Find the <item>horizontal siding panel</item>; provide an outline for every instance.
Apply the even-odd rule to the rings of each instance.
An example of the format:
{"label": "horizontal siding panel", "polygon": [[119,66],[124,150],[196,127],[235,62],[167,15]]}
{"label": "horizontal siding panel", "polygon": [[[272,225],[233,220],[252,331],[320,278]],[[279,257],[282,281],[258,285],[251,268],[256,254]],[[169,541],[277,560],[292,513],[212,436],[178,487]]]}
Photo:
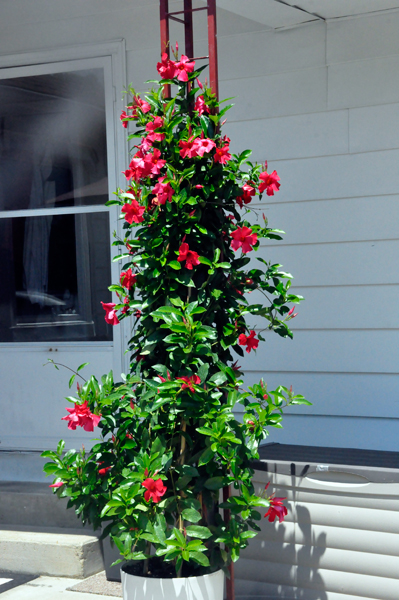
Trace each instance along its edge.
{"label": "horizontal siding panel", "polygon": [[[252,202],[250,206],[259,209],[260,214],[264,213],[268,220],[269,226],[281,229],[286,232],[282,241],[268,243],[278,248],[283,244],[322,243],[344,241],[350,242],[367,240],[398,239],[398,229],[396,224],[399,219],[399,194],[386,196],[383,195],[303,202],[276,202],[277,197],[272,204],[268,204],[269,198],[263,198],[262,203]],[[254,215],[252,212],[247,219],[254,223],[258,222],[256,216],[258,212]],[[280,171],[277,163],[275,167]]]}
{"label": "horizontal siding panel", "polygon": [[275,390],[280,384],[289,388],[292,384],[294,392],[300,393],[313,402],[313,406],[295,406],[286,409],[285,414],[322,415],[340,415],[356,417],[372,417],[399,418],[399,401],[393,401],[393,397],[399,394],[399,375],[364,374],[342,373],[337,374],[288,372],[276,373],[245,371],[244,386],[249,386],[259,382],[263,376],[269,390]]}
{"label": "horizontal siding panel", "polygon": [[[348,112],[344,110],[265,119],[258,119],[250,121],[226,122],[225,131],[232,140],[231,148],[233,152],[238,153],[247,148],[253,149],[252,159],[260,162],[284,159],[299,158],[347,153],[349,149],[348,132]],[[237,98],[236,103],[240,105],[241,99]]]}
{"label": "horizontal siding panel", "polygon": [[274,202],[313,200],[373,196],[380,196],[399,193],[399,173],[397,167],[399,160],[399,150],[388,150],[386,151],[293,160],[274,162],[270,164],[270,168],[277,170],[281,180],[281,188],[278,194],[265,200],[265,205],[269,205]]}
{"label": "horizontal siding panel", "polygon": [[399,103],[393,104],[385,104],[377,106],[358,108],[349,110],[349,128],[350,152],[360,152],[378,150],[382,150],[399,147],[399,138],[398,134],[399,126]]}
{"label": "horizontal siding panel", "polygon": [[[314,23],[297,28],[277,31],[273,30],[233,36],[226,36],[218,40],[219,76],[223,80],[253,77],[270,73],[276,73],[325,65],[325,26],[321,23]],[[268,57],[273,57],[269,61]]]}
{"label": "horizontal siding panel", "polygon": [[252,371],[286,371],[352,373],[399,373],[398,355],[399,331],[329,331],[320,332],[316,331],[297,331],[294,339],[282,338],[272,332],[267,332],[266,343],[261,343],[256,353],[252,352],[239,360],[244,372],[248,369]]}
{"label": "horizontal siding panel", "polygon": [[[354,19],[327,21],[327,64],[352,61],[357,59],[374,58],[383,56],[399,54],[399,42],[397,33],[399,26],[399,11],[367,15]],[[397,8],[397,2],[393,1],[394,7]],[[380,5],[381,0],[377,0]]]}
{"label": "horizontal siding panel", "polygon": [[315,68],[288,72],[284,72],[267,76],[250,77],[245,79],[225,81],[220,81],[220,98],[235,97],[235,105],[229,112],[229,120],[235,121],[270,117],[323,111],[327,110],[327,72],[325,68]]}
{"label": "horizontal siding panel", "polygon": [[[313,543],[309,540],[303,544],[268,543],[254,556],[247,554],[244,550],[242,559],[245,563],[247,577],[256,580],[262,579],[262,565],[266,562],[272,563],[276,561],[298,566],[298,572],[302,567],[311,569],[318,568],[339,571],[343,573],[360,574],[378,577],[399,578],[399,558],[395,556],[386,556],[382,557],[374,553],[350,551],[346,549],[339,549],[318,545],[315,538]],[[325,533],[321,533],[320,537],[325,541]],[[316,537],[312,527],[312,537]],[[352,531],[352,535],[356,536],[356,531]]]}
{"label": "horizontal siding panel", "polygon": [[[399,296],[399,284],[392,285],[358,286],[308,287],[302,288],[294,286],[290,289],[293,293],[301,295],[306,299],[296,306],[295,310],[298,314],[294,321],[290,320],[290,326],[294,332],[298,329],[395,329],[399,328],[399,311],[395,310]],[[249,303],[254,304],[259,303],[269,305],[266,299],[260,292],[253,292],[246,296]],[[249,326],[261,328],[265,326],[266,321],[260,317],[249,315],[245,317]]]}
{"label": "horizontal siding panel", "polygon": [[262,582],[258,582],[242,579],[235,577],[235,596],[237,600],[276,600],[282,598],[287,599],[302,598],[308,600],[360,600],[358,595],[351,595],[335,593],[328,590],[323,590],[322,595],[313,593],[307,589],[290,586],[283,584],[273,584]]}
{"label": "horizontal siding panel", "polygon": [[[397,452],[397,441],[399,426],[398,420],[386,419],[361,418],[342,416],[337,417],[331,416],[321,416],[284,414],[282,429],[269,428],[268,442],[329,447],[350,448],[391,451]],[[397,391],[393,390],[392,396],[397,397]],[[310,398],[312,402],[317,402],[317,398]]]}
{"label": "horizontal siding panel", "polygon": [[362,60],[330,65],[328,69],[328,110],[336,109],[399,102],[399,56],[388,56],[366,60]]}
{"label": "horizontal siding panel", "polygon": [[[372,535],[367,531],[312,524],[311,533],[308,527],[306,530],[296,526],[295,537],[292,531],[295,525],[286,523],[281,528],[278,524],[275,528],[266,520],[266,526],[258,536],[250,541],[248,548],[244,550],[242,556],[248,559],[257,559],[262,555],[262,560],[268,558],[272,561],[271,550],[274,556],[278,554],[275,550],[277,543],[281,547],[287,543],[296,544],[298,551],[302,545],[307,549],[314,548],[326,549],[332,562],[337,560],[337,551],[350,552],[356,555],[356,562],[364,564],[371,559],[377,563],[383,562],[385,558],[379,561],[377,555],[394,557],[399,562],[397,534],[373,531]],[[276,539],[271,539],[267,532],[269,528],[276,529]],[[350,567],[355,572],[363,572],[355,565]],[[288,537],[285,532],[286,527],[291,531]],[[328,566],[324,563],[320,565],[330,569],[334,566]],[[397,572],[399,578],[399,565],[397,565]],[[330,550],[334,550],[334,554],[330,554]],[[346,555],[342,554],[341,560]],[[369,574],[374,573],[370,569]],[[346,564],[346,559],[342,562]],[[388,573],[388,577],[393,575]]]}
{"label": "horizontal siding panel", "polygon": [[349,243],[345,242],[334,244],[329,243],[289,246],[276,244],[262,247],[257,252],[251,255],[252,260],[250,267],[259,266],[259,262],[254,259],[258,256],[274,263],[282,264],[285,270],[291,272],[295,277],[293,281],[296,287],[309,286],[371,285],[382,284],[397,284],[399,280],[399,274],[397,266],[397,258],[399,254],[399,240],[368,241]]}

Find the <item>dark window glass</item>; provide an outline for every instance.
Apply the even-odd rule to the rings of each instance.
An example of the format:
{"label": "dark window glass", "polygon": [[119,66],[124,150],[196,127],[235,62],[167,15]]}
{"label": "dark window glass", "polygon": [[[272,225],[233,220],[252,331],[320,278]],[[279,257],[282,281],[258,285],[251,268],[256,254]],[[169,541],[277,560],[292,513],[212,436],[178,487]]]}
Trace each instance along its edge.
{"label": "dark window glass", "polygon": [[107,288],[111,280],[110,266],[109,216],[107,212],[8,218],[0,219],[0,342],[81,341],[103,341],[112,340],[112,327],[106,324],[101,302],[111,302],[111,295]]}
{"label": "dark window glass", "polygon": [[83,71],[42,75],[0,80],[0,211],[81,206],[104,204],[108,197],[106,133],[104,80],[102,68]]}

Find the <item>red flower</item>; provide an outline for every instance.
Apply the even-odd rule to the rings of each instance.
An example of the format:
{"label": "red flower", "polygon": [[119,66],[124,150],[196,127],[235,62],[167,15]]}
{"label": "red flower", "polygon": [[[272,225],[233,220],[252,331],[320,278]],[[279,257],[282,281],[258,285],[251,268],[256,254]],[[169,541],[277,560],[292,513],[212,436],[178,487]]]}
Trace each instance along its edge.
{"label": "red flower", "polygon": [[153,204],[160,205],[164,205],[168,199],[169,202],[171,202],[174,193],[173,189],[169,183],[163,183],[165,176],[159,178],[158,182],[152,190],[152,193],[155,194],[155,198],[152,201]]}
{"label": "red flower", "polygon": [[153,142],[156,141],[161,141],[165,138],[165,134],[157,132],[155,130],[162,128],[164,124],[164,119],[158,116],[154,118],[154,120],[147,123],[146,127],[146,131],[149,132],[146,138]]}
{"label": "red flower", "polygon": [[216,148],[214,157],[214,161],[215,163],[220,162],[221,164],[225,164],[231,159],[231,155],[229,152],[229,145],[227,144],[219,148]]}
{"label": "red flower", "polygon": [[175,63],[176,73],[177,78],[179,81],[186,82],[188,81],[188,73],[193,72],[195,65],[194,61],[190,62],[189,59],[186,55],[182,55],[179,62]]}
{"label": "red flower", "polygon": [[197,156],[196,148],[195,143],[194,136],[191,136],[187,141],[181,140],[179,141],[179,145],[181,149],[180,152],[180,156],[183,158],[187,158],[185,157],[192,158],[196,156]]}
{"label": "red flower", "polygon": [[134,439],[132,434],[131,434],[127,432],[125,436],[125,438],[132,440]]}
{"label": "red flower", "polygon": [[[98,472],[100,476],[105,476],[108,471],[112,469],[112,466],[111,466],[103,468],[99,469],[98,468]],[[98,464],[100,467],[103,463],[104,462],[99,462]]]}
{"label": "red flower", "polygon": [[138,318],[141,316],[142,312],[138,309],[137,309],[134,314],[135,317]]}
{"label": "red flower", "polygon": [[120,282],[122,286],[128,289],[130,289],[134,286],[136,282],[137,276],[133,273],[131,267],[124,272],[121,272],[120,278]]}
{"label": "red flower", "polygon": [[193,152],[195,152],[195,156],[199,156],[203,157],[205,153],[209,153],[212,149],[216,147],[216,145],[214,141],[208,138],[204,138],[203,133],[202,133],[201,137],[195,138],[193,146]]}
{"label": "red flower", "polygon": [[149,153],[145,156],[144,161],[146,163],[149,173],[153,175],[159,175],[163,166],[166,164],[166,160],[160,159],[161,155],[160,149],[154,148],[153,154]]}
{"label": "red flower", "polygon": [[48,486],[51,488],[58,488],[62,486],[63,484],[64,486],[64,482],[60,481],[55,483],[54,483]]}
{"label": "red flower", "polygon": [[167,53],[162,53],[162,62],[157,62],[157,69],[162,79],[173,79],[177,76],[176,63],[170,60]]}
{"label": "red flower", "polygon": [[258,346],[259,342],[260,341],[254,338],[256,334],[254,330],[251,330],[249,337],[244,334],[240,334],[238,341],[240,345],[247,345],[246,350],[249,354],[252,349],[256,349]]}
{"label": "red flower", "polygon": [[118,318],[114,309],[115,307],[115,303],[105,303],[101,302],[103,308],[106,312],[105,319],[108,324],[113,325],[117,325],[119,322]]}
{"label": "red flower", "polygon": [[273,522],[277,516],[278,517],[280,524],[288,513],[288,509],[284,506],[282,501],[287,498],[274,498],[269,498],[270,502],[270,506],[268,510],[263,517],[268,517],[269,522]]}
{"label": "red flower", "polygon": [[196,391],[195,390],[193,386],[194,384],[198,386],[201,382],[201,380],[198,375],[195,374],[189,377],[187,376],[180,377],[176,379],[183,381],[184,382],[181,387],[182,390],[187,389],[188,389],[192,392]]}
{"label": "red flower", "polygon": [[145,113],[149,112],[151,109],[151,107],[149,103],[143,100],[138,96],[134,96],[132,104],[127,107],[127,108],[132,110],[132,117],[136,119],[138,115],[137,111],[138,109]]}
{"label": "red flower", "polygon": [[274,195],[274,192],[279,190],[280,186],[278,182],[280,179],[275,170],[270,174],[268,174],[267,171],[260,173],[259,178],[263,181],[259,186],[259,192],[262,193],[266,189],[268,197]]}
{"label": "red flower", "polygon": [[75,403],[74,408],[65,408],[70,414],[60,419],[68,421],[68,429],[75,430],[77,426],[83,427],[85,431],[93,431],[95,426],[97,426],[101,418],[101,415],[95,415],[91,412],[87,401],[83,402],[85,403],[79,405]]}
{"label": "red flower", "polygon": [[257,234],[252,234],[252,229],[245,226],[243,227],[239,227],[231,233],[233,240],[231,244],[232,247],[236,252],[241,246],[243,253],[248,253],[253,249],[252,247],[257,241]]}
{"label": "red flower", "polygon": [[144,494],[144,499],[148,502],[152,499],[154,503],[158,503],[167,490],[166,486],[164,486],[161,479],[155,480],[151,478],[146,478],[142,483],[143,487],[145,487],[147,491]]}
{"label": "red flower", "polygon": [[123,314],[127,314],[129,310],[129,304],[130,300],[129,297],[125,297],[123,302],[125,306],[123,307],[121,311]]}
{"label": "red flower", "polygon": [[121,116],[120,114],[120,119],[124,128],[127,128],[128,124],[128,122],[123,119],[125,119],[129,118],[129,115],[127,115],[126,111],[122,111]]}
{"label": "red flower", "polygon": [[200,265],[199,256],[197,252],[189,250],[189,245],[186,243],[182,243],[179,249],[179,255],[177,259],[179,262],[186,261],[185,267],[190,270],[192,270],[194,266]]}
{"label": "red flower", "polygon": [[125,213],[125,219],[129,224],[136,223],[140,223],[145,220],[143,216],[142,216],[145,211],[145,207],[140,206],[136,200],[133,200],[131,204],[125,204],[122,208],[122,213]]}
{"label": "red flower", "polygon": [[210,109],[209,108],[205,102],[204,98],[202,95],[197,97],[194,107],[194,110],[198,112],[200,117],[205,112],[209,113]]}
{"label": "red flower", "polygon": [[243,192],[241,196],[237,197],[237,203],[241,209],[243,207],[243,203],[247,204],[251,202],[253,196],[255,196],[256,192],[255,188],[249,184],[245,184],[242,189],[242,193]]}

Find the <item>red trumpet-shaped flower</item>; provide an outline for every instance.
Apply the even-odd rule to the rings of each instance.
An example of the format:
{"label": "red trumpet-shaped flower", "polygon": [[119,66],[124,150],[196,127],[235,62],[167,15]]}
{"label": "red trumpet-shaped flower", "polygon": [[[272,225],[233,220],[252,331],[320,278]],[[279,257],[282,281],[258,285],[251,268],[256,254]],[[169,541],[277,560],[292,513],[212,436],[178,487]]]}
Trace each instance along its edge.
{"label": "red trumpet-shaped flower", "polygon": [[118,324],[119,322],[115,309],[115,303],[105,303],[101,302],[101,303],[103,307],[106,312],[105,319],[107,323],[114,326]]}
{"label": "red trumpet-shaped flower", "polygon": [[230,153],[229,152],[229,146],[230,145],[226,144],[220,148],[216,148],[214,158],[214,162],[217,163],[226,164],[232,157]]}
{"label": "red trumpet-shaped flower", "polygon": [[175,63],[176,72],[175,76],[179,81],[186,82],[188,81],[188,73],[193,72],[195,65],[195,61],[190,62],[189,58],[185,55],[182,55],[180,61]]}
{"label": "red trumpet-shaped flower", "polygon": [[240,334],[239,338],[238,339],[239,345],[244,345],[246,346],[246,350],[249,354],[252,349],[256,349],[258,347],[259,341],[259,340],[254,338],[256,334],[254,330],[251,330],[249,337],[244,334]]}
{"label": "red trumpet-shaped flower", "polygon": [[199,385],[201,382],[201,378],[197,375],[195,374],[189,377],[187,376],[183,376],[176,379],[183,381],[184,382],[181,387],[182,390],[187,389],[188,389],[193,392],[195,391],[193,385]]}
{"label": "red trumpet-shaped flower", "polygon": [[157,62],[157,69],[162,79],[174,79],[177,74],[176,67],[176,63],[170,60],[167,53],[162,53],[162,62]]}
{"label": "red trumpet-shaped flower", "polygon": [[128,289],[131,289],[135,284],[137,279],[137,275],[133,274],[131,267],[125,271],[121,273],[120,278],[120,282],[122,286]]}
{"label": "red trumpet-shaped flower", "polygon": [[55,483],[54,483],[48,486],[51,488],[58,488],[62,486],[63,484],[64,486],[64,482],[60,481]]}
{"label": "red trumpet-shaped flower", "polygon": [[164,176],[159,178],[158,182],[152,190],[152,193],[155,194],[155,198],[152,201],[153,204],[160,205],[164,205],[167,200],[171,202],[173,195],[174,191],[170,184],[171,183],[163,183],[166,177]]}
{"label": "red trumpet-shaped flower", "polygon": [[231,233],[233,240],[231,244],[232,248],[236,251],[241,247],[243,253],[248,253],[253,249],[252,247],[257,241],[257,234],[252,234],[252,229],[245,226],[243,227],[239,227]]}
{"label": "red trumpet-shaped flower", "polygon": [[97,426],[102,416],[91,413],[87,400],[82,404],[76,404],[75,402],[74,408],[65,408],[70,414],[60,419],[68,421],[68,429],[75,430],[77,426],[83,427],[85,431],[93,431],[95,426]]}
{"label": "red trumpet-shaped flower", "polygon": [[260,173],[259,177],[262,181],[259,186],[259,192],[262,193],[265,189],[268,196],[274,195],[274,192],[279,190],[280,186],[280,183],[278,183],[280,179],[275,170],[270,174],[268,174],[267,171]]}
{"label": "red trumpet-shaped flower", "polygon": [[194,266],[200,265],[199,257],[198,253],[189,249],[188,243],[183,242],[179,249],[179,255],[177,259],[179,262],[186,261],[185,267],[190,270],[192,270]]}
{"label": "red trumpet-shaped flower", "polygon": [[142,216],[145,211],[145,207],[140,206],[136,200],[132,200],[132,204],[126,204],[122,207],[122,211],[125,215],[125,219],[129,224],[136,223],[140,223],[145,220],[143,216]]}
{"label": "red trumpet-shaped flower", "polygon": [[255,196],[256,192],[255,188],[249,184],[245,184],[242,189],[242,195],[241,195],[236,199],[239,206],[241,208],[243,207],[243,203],[247,204],[251,202],[253,196]]}
{"label": "red trumpet-shaped flower", "polygon": [[268,511],[265,513],[264,517],[268,517],[269,522],[274,522],[275,518],[278,518],[280,523],[283,521],[288,512],[287,508],[283,505],[283,501],[287,498],[274,498],[273,496],[269,498],[270,504]]}
{"label": "red trumpet-shaped flower", "polygon": [[142,483],[143,487],[145,487],[146,491],[144,494],[145,501],[149,502],[151,498],[154,503],[158,503],[167,490],[166,486],[164,486],[161,479],[155,480],[151,478],[146,478]]}
{"label": "red trumpet-shaped flower", "polygon": [[147,139],[153,142],[156,141],[161,141],[165,138],[165,134],[158,131],[157,130],[163,127],[164,121],[162,117],[156,116],[154,120],[147,123],[146,128],[147,133],[148,131]]}
{"label": "red trumpet-shaped flower", "polygon": [[210,110],[208,106],[205,102],[204,97],[201,95],[197,97],[194,107],[194,110],[198,112],[200,116],[206,112],[209,114]]}

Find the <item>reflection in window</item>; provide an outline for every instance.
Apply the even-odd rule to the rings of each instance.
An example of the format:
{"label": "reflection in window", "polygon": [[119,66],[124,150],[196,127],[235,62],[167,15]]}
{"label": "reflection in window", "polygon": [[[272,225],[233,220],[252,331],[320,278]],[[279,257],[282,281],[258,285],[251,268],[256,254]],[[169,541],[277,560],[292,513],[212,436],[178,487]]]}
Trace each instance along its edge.
{"label": "reflection in window", "polygon": [[0,342],[63,341],[85,340],[94,341],[112,340],[112,327],[105,323],[101,301],[107,302],[112,301],[107,287],[110,281],[109,217],[107,212],[89,213],[0,219]]}
{"label": "reflection in window", "polygon": [[24,77],[0,80],[0,211],[104,204],[108,197],[105,103],[103,69],[90,70]]}

